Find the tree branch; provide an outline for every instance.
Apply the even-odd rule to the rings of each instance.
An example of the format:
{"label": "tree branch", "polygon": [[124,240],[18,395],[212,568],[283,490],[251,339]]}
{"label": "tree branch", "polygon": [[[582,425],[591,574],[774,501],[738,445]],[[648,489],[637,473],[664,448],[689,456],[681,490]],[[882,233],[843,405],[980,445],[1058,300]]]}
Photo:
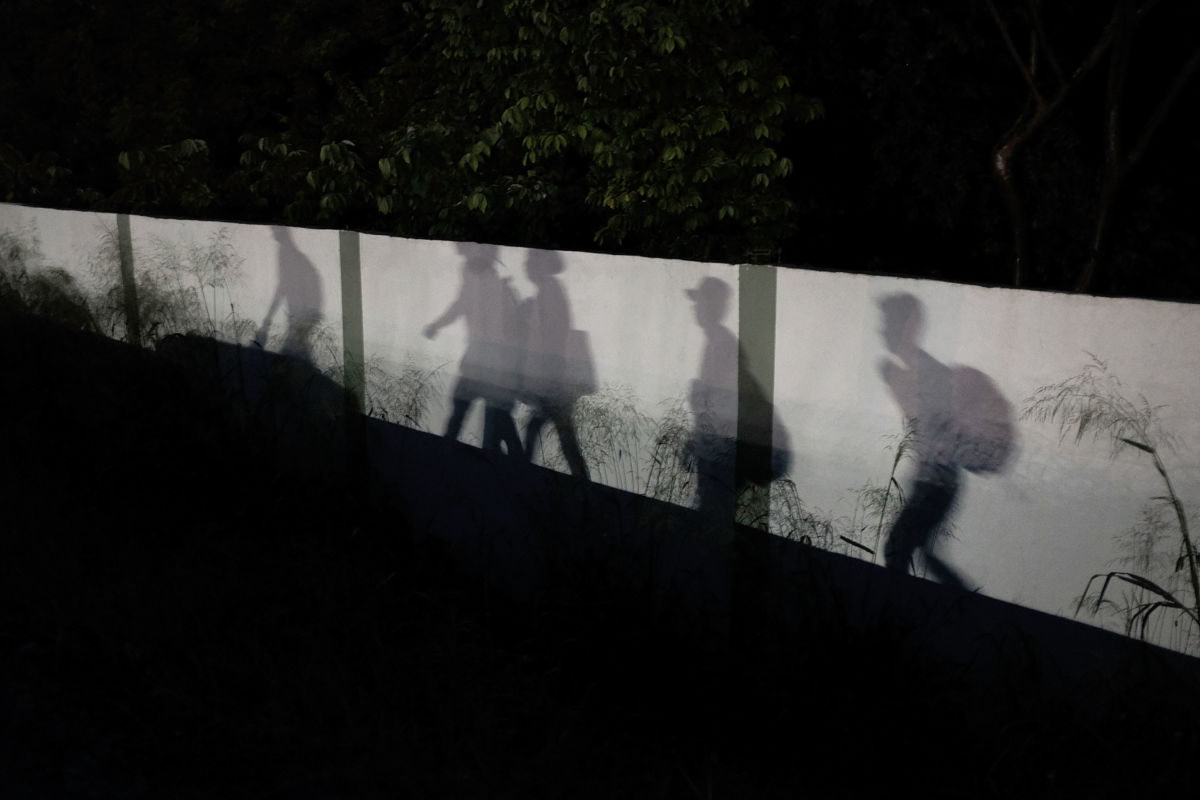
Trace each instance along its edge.
{"label": "tree branch", "polygon": [[[993,0],[987,0],[988,7],[1010,54],[1015,64],[1021,73],[1040,109],[1045,103],[1037,86],[1033,73],[1019,54],[1007,27],[995,6]],[[1031,60],[1035,58],[1036,50],[1031,55]]]}
{"label": "tree branch", "polygon": [[1172,107],[1185,87],[1200,67],[1200,48],[1198,48],[1177,74],[1171,86],[1156,108],[1143,130],[1137,142],[1128,155],[1125,162],[1128,169],[1141,160],[1151,140],[1169,113]]}
{"label": "tree branch", "polygon": [[1060,92],[1066,81],[1061,65],[1049,43],[1044,27],[1040,12],[1041,0],[1030,0],[1030,12],[1034,30],[1039,40],[1057,80]]}

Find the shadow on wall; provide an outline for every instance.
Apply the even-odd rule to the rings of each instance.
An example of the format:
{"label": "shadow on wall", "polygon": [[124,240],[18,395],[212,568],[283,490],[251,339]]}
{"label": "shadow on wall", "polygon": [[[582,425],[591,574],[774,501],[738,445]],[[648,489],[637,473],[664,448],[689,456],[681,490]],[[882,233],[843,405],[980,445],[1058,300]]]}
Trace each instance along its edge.
{"label": "shadow on wall", "polygon": [[290,228],[274,225],[271,230],[278,244],[277,287],[264,318],[254,336],[254,341],[262,347],[266,348],[275,313],[284,305],[286,313],[286,324],[280,349],[283,354],[313,361],[313,336],[323,318],[323,293],[321,279],[313,263],[296,245]]}
{"label": "shadow on wall", "polygon": [[919,552],[927,570],[942,583],[967,591],[966,579],[938,555],[938,539],[945,534],[946,525],[960,495],[962,470],[983,475],[1005,470],[1016,449],[1013,409],[990,378],[975,368],[945,365],[920,347],[924,318],[923,304],[910,293],[896,293],[878,300],[883,319],[882,338],[891,356],[880,361],[880,373],[913,433],[912,448],[918,465],[904,507],[889,532],[885,546],[885,564],[892,570],[905,571],[914,566],[914,558]]}
{"label": "shadow on wall", "polygon": [[[500,275],[495,246],[463,243],[458,246],[463,257],[461,286],[451,305],[424,327],[423,334],[433,340],[442,329],[461,320],[466,325],[467,341],[452,394],[452,411],[443,435],[457,441],[470,408],[478,402],[484,406],[482,449],[532,462],[538,451],[547,425],[553,428],[563,462],[572,476],[588,481],[593,471],[588,462],[627,448],[600,445],[593,454],[585,452],[584,441],[596,446],[603,433],[616,433],[627,425],[611,425],[610,414],[589,401],[580,416],[581,400],[597,393],[598,385],[587,332],[574,328],[570,299],[560,275],[566,270],[560,254],[550,251],[529,251],[524,270],[536,293],[521,302],[508,279]],[[711,276],[686,293],[705,341],[701,359],[688,396],[692,430],[686,437],[674,438],[666,421],[646,444],[651,462],[646,483],[664,483],[661,473],[672,470],[696,476],[692,503],[714,529],[731,530],[735,519],[766,521],[769,483],[786,474],[791,459],[787,432],[762,388],[751,374],[749,358],[726,323],[732,290],[728,283]],[[518,408],[529,415],[523,432],[517,431]],[[678,479],[664,482],[674,488]]]}
{"label": "shadow on wall", "polygon": [[62,269],[41,265],[42,258],[36,239],[10,232],[0,232],[0,313],[24,313],[51,319],[71,329],[98,333],[100,329],[89,306],[86,294],[71,275]]}
{"label": "shadow on wall", "polygon": [[[292,458],[313,459],[311,469],[341,469],[345,464],[345,428],[346,390],[317,366],[314,350],[324,316],[323,284],[313,261],[298,248],[290,228],[274,225],[271,230],[277,244],[277,285],[263,319],[254,334],[252,346],[247,347],[193,334],[164,336],[156,345],[158,352],[204,377],[224,390],[239,415],[258,426],[281,452]],[[283,333],[272,336],[275,320],[281,309],[284,316]],[[267,349],[270,342],[275,342],[277,353]]]}
{"label": "shadow on wall", "polygon": [[1008,684],[1015,674],[1038,681],[1039,690],[1073,691],[1092,669],[1108,670],[1132,655],[1166,658],[1171,654],[1140,650],[1118,635],[980,595],[973,595],[740,525],[732,525],[733,541],[719,541],[702,533],[709,521],[698,511],[527,464],[496,451],[486,451],[378,420],[370,420],[372,495],[401,510],[416,532],[451,543],[454,556],[474,580],[532,607],[559,599],[564,588],[606,601],[631,596],[645,599],[645,611],[674,636],[740,652],[767,652],[781,642],[824,642],[832,631],[867,628],[941,663],[970,666],[961,675],[985,685]]}
{"label": "shadow on wall", "polygon": [[[460,243],[459,250],[464,258],[459,294],[446,310],[424,328],[424,335],[431,340],[446,326],[463,319],[467,330],[467,345],[452,394],[453,409],[444,434],[446,438],[457,439],[471,405],[481,400],[484,407],[483,450],[501,452],[527,461],[531,461],[546,423],[553,424],[567,465],[572,475],[587,481],[590,473],[575,430],[574,411],[579,398],[596,390],[595,374],[586,333],[573,328],[569,298],[558,275],[565,269],[559,254],[547,251],[530,251],[525,271],[537,292],[521,303],[509,280],[498,275],[495,246]],[[530,409],[523,442],[513,417],[518,400]]]}
{"label": "shadow on wall", "polygon": [[[766,524],[770,484],[787,473],[791,457],[787,431],[749,366],[751,361],[726,323],[733,289],[726,282],[711,276],[687,292],[705,343],[688,398],[687,430],[671,412],[661,421],[613,419],[617,416],[638,415],[631,404],[607,391],[599,393],[588,333],[574,327],[569,295],[560,277],[566,268],[559,253],[530,250],[524,268],[535,294],[521,302],[508,279],[500,275],[495,246],[460,243],[463,276],[456,298],[422,330],[432,340],[443,328],[461,321],[466,325],[467,343],[452,393],[452,412],[442,435],[457,441],[472,405],[482,404],[484,411],[482,450],[533,462],[549,425],[562,455],[542,453],[580,479],[589,480],[596,468],[611,481],[611,459],[649,458],[645,473],[627,460],[619,471],[634,491],[693,505],[712,528],[727,536],[735,521]],[[524,431],[518,431],[518,411],[528,415]],[[629,432],[648,421],[647,435]],[[694,488],[677,491],[694,477]]]}
{"label": "shadow on wall", "polygon": [[[9,393],[15,412],[1,417],[6,441],[24,447],[3,449],[1,471],[33,489],[34,503],[17,503],[30,510],[15,517],[30,520],[29,531],[77,530],[85,556],[113,544],[134,552],[124,521],[109,539],[92,535],[109,529],[86,503],[86,512],[67,516],[75,524],[46,526],[44,514],[61,511],[38,502],[47,486],[57,493],[63,476],[74,474],[90,487],[93,475],[114,488],[97,507],[119,519],[130,517],[129,490],[147,487],[140,479],[129,482],[131,476],[146,476],[177,503],[172,506],[152,496],[144,499],[151,509],[170,515],[196,498],[198,479],[217,491],[215,509],[227,508],[219,494],[221,479],[253,487],[246,495],[250,506],[274,506],[294,495],[278,492],[277,483],[263,483],[271,474],[270,465],[229,460],[229,446],[252,436],[215,440],[212,427],[197,419],[207,412],[209,380],[189,383],[205,391],[187,391],[189,382],[176,380],[144,353],[78,334],[54,337],[44,350],[30,347],[48,326],[23,324],[13,315],[0,315],[5,363],[27,391]],[[388,496],[428,516],[433,534],[446,536],[448,524],[459,518],[473,538],[475,560],[488,587],[519,579],[519,574],[500,574],[507,565],[524,568],[545,587],[528,609],[534,623],[546,609],[577,616],[569,631],[589,635],[598,622],[601,637],[612,619],[622,620],[628,607],[638,620],[654,618],[657,631],[676,634],[691,598],[666,591],[660,569],[663,538],[644,535],[646,516],[659,516],[672,546],[704,546],[670,532],[695,528],[696,513],[508,460],[503,469],[489,469],[496,457],[465,446],[447,447],[445,441],[373,420],[379,442],[396,437],[396,448],[378,447],[383,461],[406,471]],[[883,655],[892,666],[937,662],[955,667],[948,692],[940,686],[933,699],[957,698],[959,682],[969,678],[983,687],[1033,687],[1035,699],[1058,700],[1050,691],[1077,692],[1085,709],[1094,698],[1083,693],[1090,686],[1110,687],[1114,668],[1146,651],[1116,636],[984,598],[952,596],[941,587],[778,539],[769,542],[771,568],[753,632],[766,644],[795,644],[782,651],[800,664],[825,650],[871,656]],[[289,524],[307,525],[295,512],[259,532],[233,525],[218,512],[212,525],[186,526],[182,533],[206,538],[226,530],[254,537],[251,566],[236,573],[260,581],[259,558],[294,549]],[[322,554],[332,552],[322,542],[349,548],[345,553],[362,553],[363,539],[336,535],[350,531],[348,526],[319,527],[298,542],[318,560],[292,561],[299,586],[324,570],[344,573],[350,582],[363,577],[355,574],[355,562],[321,560]],[[475,520],[491,525],[498,515],[485,506],[474,516],[456,501],[490,495],[512,507],[516,494],[510,486],[543,493],[548,503],[518,507],[513,527],[495,537]],[[90,453],[112,453],[125,434],[151,435],[128,463],[138,465],[139,473],[110,469],[111,459],[79,459],[80,441],[75,432],[85,433]],[[144,503],[135,515],[151,546],[151,561],[132,561],[134,572],[162,556],[177,562],[180,551],[173,536],[169,547],[161,549],[160,513],[148,513]],[[80,404],[60,393],[63,387],[93,386],[96,402]],[[213,565],[227,566],[231,550],[205,540],[195,546],[214,553]],[[57,539],[47,551],[50,574],[62,569],[60,555],[80,548],[58,546]],[[378,606],[377,598],[392,575],[367,583],[366,607]],[[587,513],[578,502],[556,502],[565,489],[588,492]],[[261,595],[260,586],[245,586],[249,593],[227,591],[228,583],[217,586],[233,601]],[[623,507],[642,509],[643,517],[595,513]],[[445,457],[447,481],[427,464]],[[50,480],[27,479],[31,460]],[[618,640],[639,648],[646,640],[622,633]],[[539,525],[528,515],[531,508],[550,510]],[[488,593],[493,608],[505,610],[504,595]],[[633,548],[619,538],[623,528],[638,536]],[[280,617],[275,593],[269,593],[271,618]],[[105,568],[124,559],[101,556],[99,565]],[[1028,697],[1012,695],[1020,708],[1031,708]],[[711,626],[695,628],[694,637],[711,636]],[[588,529],[572,524],[580,517],[593,523]],[[409,554],[410,550],[391,548],[384,555]],[[245,347],[269,360],[282,357]],[[81,569],[88,572],[96,559],[84,559]],[[396,452],[411,454],[406,460],[386,457]],[[747,664],[764,663],[752,658],[762,651],[751,651]],[[1099,679],[1086,684],[1078,679],[1093,674]],[[869,633],[851,638],[844,633],[865,630]],[[186,468],[182,473],[163,466],[173,464]],[[887,709],[896,707],[889,697],[882,697]],[[668,647],[682,636],[664,637]],[[311,493],[314,484],[306,480],[302,488]],[[936,604],[947,613],[929,614]],[[360,643],[373,653],[373,640]],[[48,374],[62,379],[53,383],[44,379]],[[314,598],[338,598],[325,592]],[[234,425],[217,429],[237,432]],[[93,471],[78,472],[82,463]],[[351,603],[351,613],[364,604]],[[376,575],[389,573],[386,564]],[[302,603],[299,614],[312,604]],[[531,629],[521,624],[518,633]]]}
{"label": "shadow on wall", "polygon": [[427,325],[422,333],[433,340],[441,329],[461,319],[466,323],[467,346],[460,363],[459,375],[452,392],[453,409],[444,434],[448,439],[457,439],[471,405],[478,399],[484,403],[484,428],[482,445],[484,449],[505,452],[510,456],[521,457],[525,453],[512,415],[519,387],[518,372],[520,361],[520,330],[517,295],[508,280],[501,278],[496,269],[496,246],[462,243],[457,246],[463,258],[462,281],[458,295],[441,315]]}
{"label": "shadow on wall", "polygon": [[596,378],[586,332],[573,328],[570,302],[563,284],[558,277],[565,267],[558,252],[530,250],[526,263],[526,275],[536,288],[536,294],[523,302],[520,315],[525,327],[521,399],[532,409],[525,431],[525,456],[531,461],[539,442],[542,429],[548,421],[554,426],[563,456],[572,476],[589,480],[589,471],[576,434],[574,417],[575,407],[579,399],[596,391]]}
{"label": "shadow on wall", "polygon": [[205,384],[222,391],[239,418],[254,425],[280,453],[301,470],[341,472],[346,463],[346,391],[340,384],[318,370],[310,360],[291,355],[273,353],[256,346],[244,346],[201,336],[172,334],[158,341],[155,348],[158,353],[201,378]]}
{"label": "shadow on wall", "polygon": [[730,530],[741,508],[741,516],[763,516],[746,497],[747,490],[763,490],[774,480],[786,474],[791,460],[788,432],[759,384],[753,377],[748,356],[735,335],[723,324],[729,310],[732,289],[726,282],[714,277],[705,277],[697,287],[686,291],[694,306],[695,319],[705,338],[698,374],[690,387],[689,402],[695,424],[690,448],[696,474],[696,496],[694,505],[711,528]]}

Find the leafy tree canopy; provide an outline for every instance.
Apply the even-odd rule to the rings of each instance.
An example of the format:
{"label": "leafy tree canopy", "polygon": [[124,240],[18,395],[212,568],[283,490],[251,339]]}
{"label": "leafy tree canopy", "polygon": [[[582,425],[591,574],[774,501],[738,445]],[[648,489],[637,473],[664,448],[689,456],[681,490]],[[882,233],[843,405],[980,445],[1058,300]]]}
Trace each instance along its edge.
{"label": "leafy tree canopy", "polygon": [[[203,11],[168,4],[99,2],[75,5],[50,54],[23,46],[27,69],[51,69],[52,79],[15,80],[4,87],[29,117],[50,84],[57,106],[41,126],[6,125],[2,192],[9,199],[115,207],[152,213],[223,214],[304,224],[346,225],[420,236],[506,240],[548,246],[606,247],[655,254],[738,260],[787,236],[794,208],[783,183],[793,165],[779,150],[789,126],[820,117],[821,104],[797,93],[766,36],[744,22],[749,0],[592,0],[439,0],[265,4],[230,0]],[[25,27],[48,29],[45,5],[22,3]],[[74,120],[74,136],[60,126]]]}
{"label": "leafy tree canopy", "polygon": [[10,0],[0,38],[5,60],[0,80],[0,199],[48,205],[345,227],[409,235],[729,261],[759,260],[1022,286],[1178,298],[1200,297],[1197,174],[1200,148],[1182,113],[1200,99],[1200,5],[1186,0],[889,1],[885,0],[306,0],[216,0],[196,5],[134,0]]}

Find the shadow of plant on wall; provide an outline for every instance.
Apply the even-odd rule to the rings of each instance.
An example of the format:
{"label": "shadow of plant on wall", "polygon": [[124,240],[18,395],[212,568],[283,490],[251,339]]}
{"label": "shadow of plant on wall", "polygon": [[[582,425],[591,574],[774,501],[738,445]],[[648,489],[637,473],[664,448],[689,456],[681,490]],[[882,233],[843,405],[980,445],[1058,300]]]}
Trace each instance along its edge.
{"label": "shadow of plant on wall", "polygon": [[[607,385],[595,392],[581,397],[574,405],[573,414],[579,445],[593,479],[610,486],[678,505],[690,504],[694,490],[694,465],[688,460],[687,447],[692,435],[691,418],[680,399],[662,403],[663,413],[658,417],[650,416],[639,409],[636,397],[627,385]],[[553,425],[545,429],[533,455],[539,464],[561,472],[569,472],[569,466]]]}
{"label": "shadow of plant on wall", "polygon": [[[1112,458],[1129,448],[1149,457],[1163,485],[1164,494],[1154,497],[1140,523],[1119,537],[1127,556],[1133,543],[1133,563],[1124,563],[1137,571],[1121,569],[1095,574],[1089,579],[1075,612],[1088,605],[1094,615],[1104,607],[1121,614],[1127,634],[1136,628],[1145,639],[1153,618],[1174,612],[1176,619],[1190,622],[1193,635],[1186,638],[1185,646],[1195,644],[1194,634],[1200,633],[1200,577],[1195,548],[1191,539],[1187,515],[1161,455],[1175,446],[1171,436],[1160,427],[1159,408],[1140,396],[1135,401],[1128,398],[1119,379],[1109,372],[1107,364],[1089,353],[1092,359],[1079,373],[1060,382],[1038,388],[1026,401],[1023,418],[1058,424],[1060,440],[1072,436],[1077,444],[1087,436],[1112,443]],[[1154,553],[1163,536],[1169,511],[1174,513],[1178,549],[1169,573],[1159,573]],[[1114,582],[1133,588],[1117,601],[1112,599]],[[1148,554],[1138,558],[1138,551]]]}
{"label": "shadow of plant on wall", "polygon": [[[652,416],[641,411],[630,387],[609,385],[581,399],[574,409],[580,444],[594,479],[611,486],[679,506],[695,506],[697,487],[694,451],[695,423],[683,397],[661,403],[662,414]],[[787,475],[776,478],[767,486],[748,485],[737,497],[736,522],[772,533],[786,539],[876,563],[883,537],[905,505],[905,495],[898,476],[901,466],[912,457],[913,432],[910,427],[885,439],[884,451],[889,454],[889,473],[883,486],[868,482],[853,490],[855,508],[849,515],[833,517],[809,506],[802,498],[800,487]],[[569,470],[551,430],[535,454],[539,464],[562,473]],[[729,460],[735,456],[732,440],[727,447]],[[952,527],[944,522],[942,535],[950,535]],[[769,507],[764,501],[769,493]]]}
{"label": "shadow of plant on wall", "polygon": [[[232,342],[243,342],[254,329],[253,321],[241,315],[232,298],[240,280],[243,260],[234,249],[227,229],[221,227],[204,242],[176,242],[157,237],[152,239],[147,251],[135,250],[137,306],[146,344],[152,345],[172,334],[197,335]],[[119,239],[116,228],[107,228],[101,236],[98,247],[89,260],[89,269],[96,287],[91,299],[101,331],[111,338],[127,341],[125,297],[121,280]]]}
{"label": "shadow of plant on wall", "polygon": [[[1164,503],[1152,501],[1143,506],[1137,522],[1115,537],[1120,555],[1113,563],[1128,572],[1148,578],[1174,595],[1186,590],[1186,578],[1183,572],[1174,570],[1176,558],[1172,551],[1177,536],[1170,509]],[[1154,615],[1152,619],[1144,617],[1143,609],[1153,601],[1154,594],[1139,584],[1122,581],[1119,586],[1103,595],[1099,589],[1087,592],[1078,599],[1080,604],[1103,609],[1121,623],[1124,633],[1129,636],[1142,635],[1153,642],[1166,645],[1182,652],[1190,652],[1197,630],[1188,626],[1181,627],[1178,620],[1163,614]]]}
{"label": "shadow of plant on wall", "polygon": [[[426,418],[435,398],[445,391],[446,380],[443,370],[447,364],[430,367],[421,367],[412,362],[403,363],[399,368],[389,367],[379,358],[370,358],[364,363],[364,409],[366,416],[430,433]],[[343,368],[340,362],[325,371],[328,376],[344,386]]]}
{"label": "shadow of plant on wall", "polygon": [[38,241],[34,235],[0,231],[0,310],[30,314],[52,320],[74,330],[97,332],[99,328],[86,293],[69,273],[62,269],[44,264]]}
{"label": "shadow of plant on wall", "polygon": [[[784,538],[873,563],[879,563],[884,536],[893,527],[908,499],[899,479],[900,466],[914,459],[912,444],[915,433],[911,424],[906,424],[902,432],[884,437],[884,452],[890,455],[889,473],[883,484],[867,481],[850,491],[855,502],[850,513],[835,517],[825,515],[805,505],[795,483],[786,476],[775,480],[771,485],[771,530]],[[936,535],[952,537],[954,528],[951,520],[943,520]]]}

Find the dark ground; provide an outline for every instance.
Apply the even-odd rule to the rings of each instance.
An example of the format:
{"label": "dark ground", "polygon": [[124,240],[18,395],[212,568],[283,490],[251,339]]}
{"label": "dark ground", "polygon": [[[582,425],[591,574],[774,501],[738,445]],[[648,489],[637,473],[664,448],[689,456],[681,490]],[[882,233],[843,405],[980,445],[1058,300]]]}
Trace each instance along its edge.
{"label": "dark ground", "polygon": [[435,540],[413,536],[396,514],[357,500],[343,471],[297,456],[309,443],[282,442],[176,365],[151,353],[7,313],[0,315],[0,472],[4,513],[0,537],[0,796],[16,798],[93,797],[490,797],[744,798],[870,796],[908,791],[938,797],[1195,796],[1200,745],[1200,683],[1195,672],[1131,660],[1118,671],[1097,672],[1067,696],[1049,676],[1019,669],[984,680],[924,652],[899,620],[855,627],[827,617],[804,638],[765,628],[748,633],[751,649],[716,647],[682,637],[637,594],[615,595],[566,579],[535,602],[514,600],[460,567]]}

